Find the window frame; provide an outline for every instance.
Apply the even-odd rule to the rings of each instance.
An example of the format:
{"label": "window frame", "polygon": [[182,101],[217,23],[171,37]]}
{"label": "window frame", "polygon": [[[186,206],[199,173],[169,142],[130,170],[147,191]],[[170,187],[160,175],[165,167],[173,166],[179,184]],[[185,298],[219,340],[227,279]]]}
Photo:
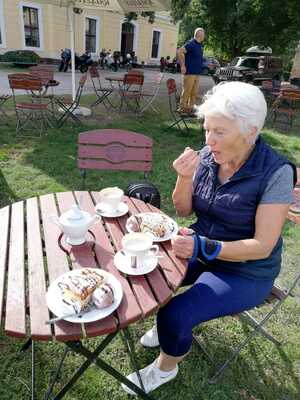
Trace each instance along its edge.
{"label": "window frame", "polygon": [[[23,49],[26,50],[39,51],[43,51],[44,49],[44,45],[43,24],[43,19],[42,6],[41,4],[23,1],[22,0],[19,4],[20,16],[21,20]],[[31,46],[26,46],[25,33],[24,14],[23,7],[25,7],[37,9],[38,13],[38,25],[39,39],[40,43],[39,47]]]}
{"label": "window frame", "polygon": [[99,54],[100,52],[100,17],[92,15],[84,15],[84,26],[83,45],[84,51],[87,51],[86,46],[86,33],[87,23],[87,19],[92,19],[96,21],[96,35],[95,52],[91,52],[91,56],[92,54],[94,56]]}
{"label": "window frame", "polygon": [[[157,28],[153,28],[152,31],[151,39],[150,52],[150,60],[155,61],[156,61],[160,60],[161,56],[161,47],[163,35],[163,31],[162,30]],[[157,57],[152,57],[153,43],[154,32],[158,32],[160,33],[159,38],[158,49],[157,53]]]}
{"label": "window frame", "polygon": [[5,27],[4,10],[4,4],[3,0],[0,0],[0,31],[1,37],[0,48],[6,48],[6,31]]}

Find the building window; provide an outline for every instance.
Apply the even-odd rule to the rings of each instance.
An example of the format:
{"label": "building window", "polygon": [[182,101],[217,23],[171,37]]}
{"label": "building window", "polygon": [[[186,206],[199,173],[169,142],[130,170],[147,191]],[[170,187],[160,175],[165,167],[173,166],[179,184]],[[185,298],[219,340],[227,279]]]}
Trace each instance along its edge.
{"label": "building window", "polygon": [[25,42],[25,46],[28,47],[35,47],[40,48],[40,43],[39,20],[39,16],[38,9],[36,8],[31,7],[23,6],[23,16],[24,24]]}
{"label": "building window", "polygon": [[158,58],[159,54],[159,48],[161,33],[160,31],[153,31],[152,46],[151,58]]}
{"label": "building window", "polygon": [[85,42],[85,50],[88,52],[92,53],[96,53],[97,49],[97,20],[92,18],[86,18],[86,23]]}

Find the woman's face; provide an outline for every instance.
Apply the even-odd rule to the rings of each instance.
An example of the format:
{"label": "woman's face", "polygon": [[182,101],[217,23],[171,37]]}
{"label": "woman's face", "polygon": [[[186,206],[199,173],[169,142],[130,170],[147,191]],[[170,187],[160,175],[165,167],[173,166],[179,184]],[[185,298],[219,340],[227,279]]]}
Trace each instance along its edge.
{"label": "woman's face", "polygon": [[236,121],[220,116],[206,116],[204,122],[204,128],[206,132],[206,143],[210,148],[216,163],[221,164],[233,162],[239,159],[249,149],[251,141],[250,140],[253,133],[245,134],[247,135],[241,133],[239,125]]}

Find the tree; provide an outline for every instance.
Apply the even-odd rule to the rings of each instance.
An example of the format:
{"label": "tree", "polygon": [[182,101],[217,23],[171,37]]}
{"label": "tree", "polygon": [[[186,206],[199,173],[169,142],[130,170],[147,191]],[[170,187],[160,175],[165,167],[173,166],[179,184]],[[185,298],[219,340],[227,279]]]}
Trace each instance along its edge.
{"label": "tree", "polygon": [[208,45],[214,49],[215,53],[227,58],[231,58],[242,53],[249,47],[253,45],[257,45],[270,46],[276,54],[283,54],[291,45],[294,49],[300,37],[300,11],[299,0],[221,0],[194,0],[190,1],[184,0],[172,0],[172,13],[174,20],[182,19],[181,29],[182,39],[185,40],[191,37],[194,29],[198,26],[202,26],[207,31]]}

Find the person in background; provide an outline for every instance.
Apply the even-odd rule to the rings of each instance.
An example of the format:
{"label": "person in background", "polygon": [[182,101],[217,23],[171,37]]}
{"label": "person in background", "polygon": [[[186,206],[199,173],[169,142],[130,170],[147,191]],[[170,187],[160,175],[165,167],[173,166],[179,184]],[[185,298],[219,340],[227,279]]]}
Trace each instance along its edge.
{"label": "person in background", "polygon": [[[159,310],[156,325],[141,338],[141,343],[147,347],[160,346],[160,356],[140,372],[145,391],[149,392],[175,378],[178,372],[178,363],[189,353],[192,343],[192,329],[201,323],[224,316],[237,314],[261,304],[269,294],[281,267],[282,242],[281,233],[293,196],[293,187],[296,181],[296,167],[265,143],[260,135],[267,113],[267,106],[263,94],[256,86],[241,82],[230,82],[215,86],[198,109],[199,115],[204,116],[204,128],[206,132],[206,146],[198,152],[188,147],[172,164],[178,176],[172,198],[178,216],[187,217],[194,213],[197,220],[188,228],[182,228],[172,240],[172,245],[175,255],[188,261],[187,272],[182,285],[190,287],[173,298]],[[136,373],[132,373],[127,377],[139,387],[139,381]],[[133,394],[129,387],[121,385],[126,392]]]}
{"label": "person in background", "polygon": [[203,28],[197,28],[194,33],[194,38],[187,42],[183,47],[179,48],[177,53],[182,75],[182,91],[180,101],[180,111],[186,113],[193,113],[199,91],[199,76],[202,72],[203,54],[203,48],[202,43],[205,37],[205,33]]}
{"label": "person in background", "polygon": [[106,52],[105,48],[103,48],[100,53],[99,60],[100,68],[104,69],[105,58],[106,56]]}
{"label": "person in background", "polygon": [[164,57],[161,57],[160,60],[160,72],[164,72],[166,65],[166,61]]}

